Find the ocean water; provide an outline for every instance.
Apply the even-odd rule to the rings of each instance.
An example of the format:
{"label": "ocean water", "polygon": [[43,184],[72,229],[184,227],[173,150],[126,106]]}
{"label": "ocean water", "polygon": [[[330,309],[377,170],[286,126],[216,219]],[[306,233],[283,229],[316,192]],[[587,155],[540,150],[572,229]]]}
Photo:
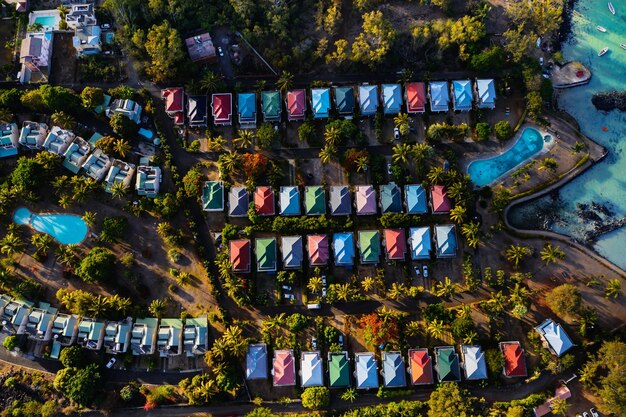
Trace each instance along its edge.
{"label": "ocean water", "polygon": [[[559,98],[559,106],[577,119],[584,134],[606,147],[610,153],[605,159],[557,191],[511,210],[509,220],[516,226],[522,228],[540,228],[571,236],[578,240],[587,241],[590,235],[596,235],[600,225],[615,222],[626,217],[626,113],[615,111],[606,114],[595,110],[591,102],[592,95],[598,91],[626,90],[626,51],[619,46],[626,43],[626,2],[613,1],[617,14],[611,16],[605,0],[577,0],[572,17],[572,33],[569,40],[562,48],[566,60],[578,60],[591,69],[593,76],[588,85],[563,91]],[[626,257],[623,252],[626,245],[626,228],[618,228],[608,233],[602,234],[591,240],[597,252],[626,270]],[[602,57],[596,56],[605,45],[610,48],[608,53]],[[607,28],[607,33],[601,33],[596,28],[597,24]]]}

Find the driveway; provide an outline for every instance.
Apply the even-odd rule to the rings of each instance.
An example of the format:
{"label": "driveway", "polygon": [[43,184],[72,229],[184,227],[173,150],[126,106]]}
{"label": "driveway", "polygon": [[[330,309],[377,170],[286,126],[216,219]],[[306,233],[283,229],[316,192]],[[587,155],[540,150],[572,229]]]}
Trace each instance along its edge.
{"label": "driveway", "polygon": [[[215,38],[213,39],[216,50],[217,56],[222,74],[228,79],[234,79],[234,72],[230,58],[229,48],[230,42],[230,36],[228,28],[221,27],[215,30]],[[218,49],[218,47],[221,47],[223,52],[223,56],[220,56]]]}

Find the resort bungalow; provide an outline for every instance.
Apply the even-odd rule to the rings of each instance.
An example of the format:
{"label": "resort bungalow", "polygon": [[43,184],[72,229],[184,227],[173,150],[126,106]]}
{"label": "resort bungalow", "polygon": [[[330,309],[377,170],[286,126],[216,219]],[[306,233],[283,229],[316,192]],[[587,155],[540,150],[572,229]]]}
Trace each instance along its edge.
{"label": "resort bungalow", "polygon": [[436,254],[437,258],[451,258],[456,256],[457,246],[457,240],[455,230],[455,226],[451,224],[446,225],[435,225],[435,232]]}
{"label": "resort bungalow", "polygon": [[87,55],[93,55],[100,54],[102,50],[101,33],[101,28],[96,24],[91,25],[87,25],[76,28],[72,40],[72,44],[76,51],[77,56],[80,57]]}
{"label": "resort bungalow", "polygon": [[105,179],[105,191],[111,194],[111,190],[114,184],[118,183],[122,183],[128,189],[130,186],[133,176],[135,172],[135,165],[118,159],[114,159],[112,163],[107,175]]}
{"label": "resort bungalow", "polygon": [[355,249],[353,232],[347,233],[335,233],[333,237],[333,243],[334,261],[336,266],[352,267],[354,265]]}
{"label": "resort bungalow", "polygon": [[304,199],[305,213],[307,215],[321,215],[326,214],[326,199],[325,190],[320,186],[306,186],[305,189],[305,201]]}
{"label": "resort bungalow", "polygon": [[307,238],[307,246],[309,262],[311,266],[324,266],[328,264],[329,256],[329,244],[327,235],[308,235]]}
{"label": "resort bungalow", "polygon": [[354,91],[353,87],[334,87],[334,96],[335,106],[339,115],[347,118],[345,119],[351,119],[354,113],[355,102]]}
{"label": "resort bungalow", "polygon": [[558,400],[565,401],[571,397],[571,392],[567,386],[563,385],[558,387],[555,391],[555,396],[548,399],[543,403],[533,408],[533,417],[542,417],[551,413],[552,416],[558,414],[554,412],[554,405]]}
{"label": "resort bungalow", "polygon": [[279,91],[263,91],[261,94],[261,107],[264,119],[264,121],[269,123],[274,122],[280,122],[281,118],[281,96]]}
{"label": "resort bungalow", "polygon": [[55,341],[56,342],[63,346],[68,346],[73,344],[76,340],[78,329],[77,324],[78,322],[75,316],[63,313],[58,313],[53,321],[52,330],[52,336]]}
{"label": "resort bungalow", "polygon": [[0,322],[2,326],[2,333],[10,335],[14,335],[17,334],[18,330],[27,323],[29,313],[34,304],[35,303],[13,299],[6,303],[8,301],[5,297],[5,304],[4,308],[0,317]]}
{"label": "resort bungalow", "polygon": [[347,351],[343,351],[339,352],[328,352],[328,359],[329,388],[347,388],[351,386],[350,375],[350,369],[348,353]]}
{"label": "resort bungalow", "polygon": [[426,214],[428,211],[428,204],[426,196],[426,192],[422,185],[418,184],[409,184],[404,186],[405,196],[405,205],[407,213],[412,214]]}
{"label": "resort bungalow", "polygon": [[282,260],[283,268],[288,269],[301,269],[303,260],[303,240],[301,236],[283,236],[281,238]]}
{"label": "resort bungalow", "polygon": [[140,165],[137,170],[136,189],[139,196],[145,196],[151,198],[158,196],[161,180],[161,170],[159,167],[143,165]]}
{"label": "resort bungalow", "polygon": [[246,356],[246,380],[260,380],[268,378],[268,368],[267,345],[264,343],[260,343],[256,344],[249,344]]}
{"label": "resort bungalow", "polygon": [[136,319],[131,332],[131,347],[133,355],[151,355],[155,353],[156,335],[158,324],[158,318],[144,318],[142,319]]}
{"label": "resort bungalow", "polygon": [[274,354],[272,371],[273,381],[273,386],[296,386],[295,360],[293,354],[293,350],[276,350]]}
{"label": "resort bungalow", "polygon": [[107,117],[111,117],[115,114],[121,114],[127,117],[139,125],[141,118],[142,106],[132,100],[128,99],[116,99],[111,102],[110,106],[106,109],[105,113]]}
{"label": "resort bungalow", "polygon": [[27,320],[20,327],[17,332],[17,334],[28,334],[28,338],[37,341],[46,342],[51,340],[52,336],[52,330],[53,320],[58,310],[46,303],[40,303],[39,308],[34,308],[28,313]]}
{"label": "resort bungalow", "polygon": [[14,156],[18,154],[19,132],[17,124],[13,123],[4,123],[0,125],[0,158]]}
{"label": "resort bungalow", "polygon": [[43,144],[43,148],[49,152],[62,156],[68,148],[75,138],[75,134],[70,131],[62,129],[58,126],[54,126],[48,134]]}
{"label": "resort bungalow", "polygon": [[495,83],[493,79],[476,79],[475,89],[477,100],[477,107],[485,109],[495,109],[495,104],[496,96]]}
{"label": "resort bungalow", "polygon": [[312,88],[311,91],[311,106],[314,119],[327,119],[331,108],[330,95],[330,88]]}
{"label": "resort bungalow", "polygon": [[275,200],[274,193],[271,187],[267,186],[258,186],[255,191],[254,196],[254,205],[256,214],[264,216],[275,215]]}
{"label": "resort bungalow", "polygon": [[558,357],[562,355],[572,347],[573,347],[573,343],[560,324],[555,323],[552,319],[546,319],[543,323],[535,328],[541,337],[543,344],[547,349]]}
{"label": "resort bungalow", "polygon": [[[96,17],[94,11],[94,4],[72,4],[70,10],[65,16],[65,20],[68,28],[73,29],[84,26],[96,25],[97,23]],[[68,3],[67,1],[61,3]]]}
{"label": "resort bungalow", "polygon": [[249,195],[245,187],[232,187],[229,192],[228,199],[228,215],[231,217],[247,217],[247,211],[249,207]]}
{"label": "resort bungalow", "polygon": [[401,261],[405,260],[406,250],[406,240],[405,233],[404,229],[384,229],[383,234],[384,243],[386,251],[386,257],[388,261],[393,261],[397,260]]}
{"label": "resort bungalow", "polygon": [[230,261],[232,265],[233,272],[238,273],[249,273],[251,269],[251,250],[250,241],[246,239],[241,240],[234,240],[230,241],[229,245],[230,251]]}
{"label": "resort bungalow", "polygon": [[91,154],[90,154],[81,167],[85,170],[86,175],[97,181],[102,181],[109,171],[112,164],[112,160],[101,149],[97,149]]}
{"label": "resort bungalow", "polygon": [[355,369],[354,373],[356,381],[356,389],[371,389],[379,387],[378,374],[376,359],[374,353],[370,352],[355,353]]}
{"label": "resort bungalow", "polygon": [[22,126],[19,138],[19,143],[23,146],[29,149],[41,149],[46,138],[48,134],[48,126],[43,123],[34,122],[30,121],[25,121]]}
{"label": "resort bungalow", "polygon": [[406,370],[404,360],[400,351],[382,351],[382,368],[381,372],[383,377],[384,386],[387,388],[402,387],[406,386]]}
{"label": "resort bungalow", "polygon": [[402,209],[401,189],[393,182],[387,184],[381,185],[379,189],[380,199],[380,206],[382,214],[389,213],[400,213]]}
{"label": "resort bungalow", "polygon": [[208,321],[206,316],[201,317],[191,318],[186,318],[183,334],[183,343],[185,352],[187,357],[191,357],[203,355],[206,353],[208,344]]}
{"label": "resort bungalow", "polygon": [[306,103],[306,93],[304,89],[300,89],[298,90],[288,91],[285,101],[287,111],[288,121],[297,121],[305,119]]}
{"label": "resort bungalow", "polygon": [[461,345],[461,354],[462,364],[466,380],[475,380],[488,379],[486,360],[480,346]]}
{"label": "resort bungalow", "polygon": [[255,241],[255,250],[257,261],[257,272],[276,272],[277,268],[277,257],[276,238],[257,238]]}
{"label": "resort bungalow", "polygon": [[507,378],[520,377],[526,377],[527,373],[524,350],[523,350],[519,341],[509,341],[507,342],[500,342],[499,347],[504,357],[504,362],[503,373]]}
{"label": "resort bungalow", "polygon": [[297,186],[284,186],[280,188],[279,201],[280,215],[285,216],[298,216],[301,214],[300,201],[300,195],[299,190]]}
{"label": "resort bungalow", "polygon": [[457,80],[452,82],[453,98],[453,105],[454,111],[470,111],[472,107],[473,99],[472,90],[472,86],[470,80]]}
{"label": "resort bungalow", "polygon": [[429,88],[430,108],[432,112],[447,112],[449,109],[449,105],[450,99],[449,94],[448,83],[444,81],[429,82]]}
{"label": "resort bungalow", "polygon": [[160,357],[167,357],[176,356],[182,354],[182,332],[183,324],[180,319],[172,318],[165,318],[161,320],[158,330],[157,343]]}
{"label": "resort bungalow", "polygon": [[212,63],[218,61],[215,45],[213,44],[212,39],[209,33],[205,33],[184,39],[190,57],[193,62]]}
{"label": "resort bungalow", "polygon": [[256,93],[239,93],[237,96],[237,108],[238,112],[239,124],[241,129],[245,129],[256,128],[257,113],[256,110]]}
{"label": "resort bungalow", "polygon": [[459,358],[452,346],[434,347],[435,355],[435,368],[437,372],[439,382],[457,382],[461,380],[461,377],[459,363]]}
{"label": "resort bungalow", "polygon": [[409,229],[409,240],[411,252],[411,259],[417,261],[430,259],[432,248],[430,227],[426,226],[427,227],[417,227]]}
{"label": "resort bungalow", "polygon": [[449,197],[445,186],[436,185],[431,188],[431,198],[430,198],[432,213],[435,214],[439,214],[448,213],[452,207],[452,203]]}
{"label": "resort bungalow", "polygon": [[400,113],[403,102],[402,97],[402,89],[400,84],[382,84],[382,99],[384,114],[391,114],[391,115]]}
{"label": "resort bungalow", "polygon": [[78,325],[78,329],[77,342],[83,347],[92,350],[100,350],[104,339],[104,335],[105,327],[104,323],[93,318],[82,318]]}
{"label": "resort bungalow", "polygon": [[432,361],[427,348],[422,348],[418,349],[409,349],[408,353],[410,365],[409,366],[409,373],[412,386],[413,385],[425,385],[434,383]]}
{"label": "resort bungalow", "polygon": [[415,114],[416,113],[424,113],[426,108],[426,97],[425,84],[422,82],[415,82],[413,83],[407,83],[405,86],[405,95],[407,106],[407,113]]}
{"label": "resort bungalow", "polygon": [[184,92],[183,88],[170,88],[161,90],[161,97],[165,103],[165,110],[169,117],[171,117],[176,125],[180,125],[184,124]]}
{"label": "resort bungalow", "polygon": [[132,320],[130,318],[125,320],[117,322],[109,322],[106,324],[103,344],[105,349],[108,354],[122,354],[127,352],[129,347],[129,343],[131,339]]}
{"label": "resort bungalow", "polygon": [[376,195],[374,188],[370,185],[362,185],[356,187],[355,198],[356,215],[373,215],[377,214],[377,210]]}
{"label": "resort bungalow", "polygon": [[344,215],[348,215],[352,214],[352,205],[350,195],[350,189],[346,186],[331,186],[330,189],[329,196],[330,214],[335,216]]}
{"label": "resort bungalow", "polygon": [[87,141],[80,137],[76,137],[72,144],[68,148],[64,154],[63,166],[75,174],[79,172],[91,151],[91,146]]}
{"label": "resort bungalow", "polygon": [[207,127],[207,106],[208,108],[207,100],[207,96],[204,95],[200,96],[187,96],[187,122],[190,127]]}
{"label": "resort bungalow", "polygon": [[214,120],[214,124],[217,126],[228,126],[232,125],[232,93],[218,93],[212,95],[212,99],[211,103],[212,109],[212,113]]}
{"label": "resort bungalow", "polygon": [[323,370],[323,366],[319,350],[312,352],[302,352],[301,355],[300,371],[301,385],[302,388],[322,386],[324,385]]}
{"label": "resort bungalow", "polygon": [[204,211],[216,212],[217,211],[224,211],[224,187],[222,181],[207,181],[203,187],[202,202],[202,207]]}
{"label": "resort bungalow", "polygon": [[358,232],[358,242],[360,253],[360,259],[362,264],[378,264],[380,260],[381,245],[380,244],[380,233],[376,230],[362,230]]}
{"label": "resort bungalow", "polygon": [[361,115],[366,116],[371,116],[376,114],[379,104],[378,89],[376,85],[363,85],[359,87],[359,101],[360,111]]}

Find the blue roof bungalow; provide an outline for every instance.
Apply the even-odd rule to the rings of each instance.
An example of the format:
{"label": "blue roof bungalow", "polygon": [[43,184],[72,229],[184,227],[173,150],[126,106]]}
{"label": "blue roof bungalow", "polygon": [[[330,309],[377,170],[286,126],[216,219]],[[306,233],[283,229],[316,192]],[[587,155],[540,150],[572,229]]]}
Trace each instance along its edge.
{"label": "blue roof bungalow", "polygon": [[82,166],[85,171],[86,175],[97,181],[102,181],[109,171],[112,164],[112,159],[107,155],[100,149],[96,149],[93,153],[89,155]]}
{"label": "blue roof bungalow", "polygon": [[68,148],[75,138],[75,134],[70,131],[62,129],[58,126],[54,126],[48,134],[43,144],[43,148],[49,152],[62,156]]}
{"label": "blue roof bungalow", "polygon": [[462,365],[465,375],[465,380],[479,380],[488,378],[486,360],[480,346],[461,345],[461,353]]}
{"label": "blue roof bungalow", "polygon": [[281,118],[281,97],[279,91],[263,91],[261,94],[261,108],[265,122],[279,122]]}
{"label": "blue roof bungalow", "polygon": [[472,107],[473,98],[472,91],[472,86],[470,80],[457,80],[452,82],[453,94],[453,107],[455,111],[470,111]]}
{"label": "blue roof bungalow", "polygon": [[343,266],[350,267],[354,265],[355,249],[354,238],[353,233],[335,233],[333,237],[333,245],[335,265],[338,266]]}
{"label": "blue roof bungalow", "polygon": [[353,87],[334,87],[334,96],[335,106],[340,116],[344,116],[347,118],[351,118],[354,113],[355,102],[354,91]]}
{"label": "blue roof bungalow", "polygon": [[105,191],[111,194],[113,185],[117,183],[123,183],[126,188],[130,187],[131,182],[135,172],[135,164],[125,162],[121,160],[115,159],[112,163],[107,175],[105,179]]}
{"label": "blue roof bungalow", "polygon": [[377,111],[379,103],[378,89],[376,85],[363,85],[359,87],[359,103],[361,115],[365,116],[369,116],[374,115]]}
{"label": "blue roof bungalow", "polygon": [[424,214],[428,212],[428,207],[426,193],[425,189],[423,188],[421,184],[409,184],[404,186],[405,196],[405,205],[407,213],[412,214]]}
{"label": "blue roof bungalow", "polygon": [[400,351],[382,351],[382,372],[385,388],[403,387],[406,386],[406,371],[405,364]]}
{"label": "blue roof bungalow", "polygon": [[303,259],[303,240],[301,236],[282,236],[281,240],[282,264],[284,269],[299,269],[302,267]]}
{"label": "blue roof bungalow", "polygon": [[447,112],[449,109],[450,96],[449,95],[448,83],[445,81],[435,81],[429,83],[429,87],[430,107],[432,112]]}
{"label": "blue roof bungalow", "polygon": [[48,133],[48,126],[43,123],[34,122],[30,121],[25,121],[22,126],[19,139],[19,143],[23,146],[29,149],[41,149],[44,142]]}
{"label": "blue roof bungalow", "polygon": [[457,246],[457,240],[454,225],[448,224],[450,225],[436,225],[435,228],[436,256],[439,258],[450,258],[456,256]]}
{"label": "blue roof bungalow", "polygon": [[297,216],[301,214],[300,199],[300,195],[299,190],[297,186],[284,186],[280,188],[279,199],[279,203],[280,215],[287,216]]}
{"label": "blue roof bungalow", "polygon": [[535,328],[541,337],[544,345],[554,354],[558,357],[562,355],[572,347],[573,347],[573,343],[560,324],[555,323],[552,319],[547,319],[540,325]]}
{"label": "blue roof bungalow", "polygon": [[106,116],[110,118],[115,114],[121,114],[127,117],[131,120],[138,124],[139,124],[141,120],[142,106],[136,102],[132,100],[128,99],[116,99],[111,102],[109,106],[105,111]]}
{"label": "blue roof bungalow", "polygon": [[256,118],[257,114],[256,107],[256,93],[239,93],[237,97],[237,107],[239,119],[240,128],[245,129],[256,128]]}
{"label": "blue roof bungalow", "polygon": [[493,79],[476,79],[475,89],[477,100],[477,108],[493,109],[495,108],[496,92],[495,87],[495,83]]}
{"label": "blue roof bungalow", "polygon": [[431,256],[432,247],[430,227],[417,227],[409,229],[409,240],[411,251],[411,256],[412,260],[428,260]]}
{"label": "blue roof bungalow", "polygon": [[329,112],[331,107],[330,96],[330,88],[312,88],[311,91],[311,106],[313,113],[313,117],[316,119],[325,119],[329,117]]}
{"label": "blue roof bungalow", "polygon": [[315,351],[311,352],[301,352],[300,367],[301,387],[305,388],[310,387],[323,386],[324,384],[323,362],[319,351]]}
{"label": "blue roof bungalow", "polygon": [[75,174],[79,172],[81,168],[88,156],[91,151],[91,146],[87,141],[80,137],[76,137],[72,144],[68,148],[64,154],[63,166]]}
{"label": "blue roof bungalow", "polygon": [[268,375],[268,366],[267,345],[264,343],[260,343],[256,344],[252,344],[248,345],[248,350],[246,356],[246,379],[248,380],[267,379]]}
{"label": "blue roof bungalow", "polygon": [[387,184],[381,185],[379,189],[379,200],[382,214],[389,213],[400,213],[402,210],[401,189],[393,182]]}
{"label": "blue roof bungalow", "polygon": [[377,365],[374,353],[370,352],[355,353],[355,369],[354,374],[356,381],[356,389],[365,389],[378,388],[379,386]]}
{"label": "blue roof bungalow", "polygon": [[384,111],[385,114],[396,114],[400,113],[403,102],[402,89],[400,84],[382,84],[382,99]]}
{"label": "blue roof bungalow", "polygon": [[19,131],[15,123],[6,124],[0,124],[0,158],[5,157],[14,156],[18,154],[18,150],[17,148],[19,141]]}

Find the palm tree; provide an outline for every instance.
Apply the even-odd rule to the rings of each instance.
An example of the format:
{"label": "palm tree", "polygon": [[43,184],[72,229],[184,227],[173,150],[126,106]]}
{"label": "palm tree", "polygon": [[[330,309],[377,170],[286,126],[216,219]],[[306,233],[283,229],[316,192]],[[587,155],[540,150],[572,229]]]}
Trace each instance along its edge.
{"label": "palm tree", "polygon": [[392,149],[393,153],[392,158],[394,163],[402,163],[406,164],[412,152],[411,151],[412,149],[411,145],[404,143],[395,145]]}
{"label": "palm tree", "polygon": [[123,139],[117,139],[113,145],[113,149],[117,154],[120,158],[124,158],[131,152],[132,148],[129,142]]}
{"label": "palm tree", "polygon": [[405,285],[394,282],[389,290],[387,294],[390,299],[397,300],[405,296],[407,289]]}
{"label": "palm tree", "polygon": [[542,251],[540,252],[541,258],[548,266],[551,263],[556,263],[560,260],[564,259],[565,255],[564,251],[560,247],[556,245],[553,246],[550,242],[546,242]]}
{"label": "palm tree", "polygon": [[409,322],[408,322],[405,327],[405,334],[410,337],[413,337],[419,335],[421,331],[421,325],[419,321],[418,320],[414,320]]}
{"label": "palm tree", "polygon": [[22,252],[24,246],[24,242],[20,236],[13,232],[8,232],[5,236],[0,242],[0,252],[8,257],[11,257],[16,254]]}
{"label": "palm tree", "polygon": [[552,413],[553,414],[555,415],[560,414],[563,416],[567,416],[567,412],[571,404],[567,404],[566,399],[558,398],[556,398],[551,401],[551,405]]}
{"label": "palm tree", "polygon": [[472,306],[467,304],[462,304],[460,308],[459,308],[457,312],[457,316],[461,319],[470,319],[471,317],[472,310]]}
{"label": "palm tree", "polygon": [[207,147],[210,152],[217,152],[225,150],[227,142],[221,135],[219,135],[213,138],[207,138]]}
{"label": "palm tree", "polygon": [[177,284],[181,286],[186,286],[190,284],[191,282],[191,274],[187,272],[179,272],[176,278]]}
{"label": "palm tree", "polygon": [[284,322],[286,318],[286,314],[285,313],[281,313],[273,316],[269,316],[263,321],[262,326],[265,331],[269,331],[280,328]]}
{"label": "palm tree", "polygon": [[450,219],[456,223],[459,224],[463,223],[465,219],[467,210],[464,206],[460,205],[457,205],[451,209],[450,212]]}
{"label": "palm tree", "polygon": [[9,109],[5,107],[1,107],[3,108],[0,108],[0,122],[5,123],[10,123],[13,119],[13,115]]}
{"label": "palm tree", "polygon": [[99,296],[94,297],[90,303],[88,307],[88,311],[90,315],[96,318],[102,317],[107,311],[110,307],[110,303],[108,298],[101,295],[97,295]]}
{"label": "palm tree", "polygon": [[427,175],[427,177],[431,185],[436,185],[441,184],[445,176],[445,172],[442,167],[438,166],[435,166],[430,169]]}
{"label": "palm tree", "polygon": [[293,87],[293,74],[287,71],[283,71],[280,76],[279,78],[276,82],[276,86],[280,91],[280,92],[284,94],[285,93]]}
{"label": "palm tree", "polygon": [[59,203],[58,201],[59,206],[65,209],[68,209],[71,205],[73,201],[72,199],[73,198],[68,195],[62,195],[59,199]]}
{"label": "palm tree", "polygon": [[125,315],[132,305],[131,299],[127,297],[121,297],[117,294],[109,297],[109,301],[112,308],[121,314]]}
{"label": "palm tree", "polygon": [[331,162],[331,161],[334,157],[336,153],[336,149],[331,146],[327,145],[322,148],[321,149],[319,154],[320,162],[325,165]]}
{"label": "palm tree", "polygon": [[121,199],[125,197],[129,190],[129,186],[125,184],[122,182],[115,182],[110,188],[112,198],[116,198]]}
{"label": "palm tree", "polygon": [[375,281],[371,276],[367,276],[362,280],[361,284],[363,291],[367,292],[371,291],[374,287],[375,285]]}
{"label": "palm tree", "polygon": [[531,250],[529,247],[520,245],[512,245],[507,248],[505,252],[505,256],[508,261],[513,263],[515,269],[517,269],[521,261],[527,256],[531,256]]}
{"label": "palm tree", "polygon": [[51,183],[56,195],[60,195],[69,184],[70,182],[69,176],[63,175],[55,178]]}
{"label": "palm tree", "polygon": [[225,172],[225,176],[229,175],[229,173],[233,172],[239,165],[241,159],[239,153],[232,151],[227,152],[227,153],[220,155],[220,159],[222,159],[222,164],[224,168]]}
{"label": "palm tree", "polygon": [[468,199],[468,195],[467,190],[463,182],[457,181],[452,184],[448,189],[448,196],[454,200],[458,204],[464,202]]}
{"label": "palm tree", "polygon": [[507,304],[506,296],[501,291],[492,294],[492,298],[486,302],[488,303],[491,313],[495,316],[499,316],[504,310]]}
{"label": "palm tree", "polygon": [[96,221],[97,215],[95,212],[92,212],[86,211],[82,217],[81,215],[82,220],[90,227],[93,227]]}
{"label": "palm tree", "polygon": [[431,157],[434,153],[433,149],[430,145],[423,143],[417,143],[413,145],[412,151],[412,155],[416,162],[420,162],[427,158]]}
{"label": "palm tree", "polygon": [[510,290],[509,299],[511,304],[516,305],[526,305],[530,296],[530,291],[526,287],[521,285],[520,283],[516,283],[514,287]]}
{"label": "palm tree", "polygon": [[404,113],[400,113],[394,118],[394,122],[396,129],[397,127],[401,136],[406,136],[409,132],[409,118],[408,114]]}
{"label": "palm tree", "polygon": [[341,136],[341,130],[337,127],[333,125],[327,125],[324,133],[324,137],[326,146],[328,146],[335,147]]}
{"label": "palm tree", "polygon": [[312,293],[317,293],[321,291],[323,286],[323,282],[321,277],[315,276],[310,278],[307,287]]}
{"label": "palm tree", "polygon": [[458,285],[452,282],[449,277],[446,276],[443,282],[437,282],[435,285],[435,295],[442,298],[448,298],[454,296],[458,290]]}
{"label": "palm tree", "polygon": [[229,326],[225,331],[222,337],[226,343],[227,347],[229,351],[234,357],[239,358],[244,357],[247,349],[247,344],[242,331],[241,327],[234,325],[236,326]]}
{"label": "palm tree", "polygon": [[469,246],[475,248],[480,241],[479,236],[479,229],[480,225],[476,222],[471,222],[462,224],[461,229],[461,233],[466,239]]}
{"label": "palm tree", "polygon": [[252,147],[254,136],[254,132],[248,129],[238,130],[238,137],[232,140],[233,142],[237,148],[248,148]]}
{"label": "palm tree", "polygon": [[72,129],[75,123],[74,117],[69,114],[62,111],[52,113],[51,119],[52,123],[64,129]]}
{"label": "palm tree", "polygon": [[369,161],[369,157],[367,156],[359,156],[355,161],[356,171],[361,173],[366,171],[368,169]]}
{"label": "palm tree", "polygon": [[207,71],[202,78],[199,85],[201,90],[206,94],[210,94],[214,93],[223,88],[224,83],[223,82],[223,78],[222,76],[211,71]]}
{"label": "palm tree", "polygon": [[42,254],[46,254],[49,250],[53,242],[53,240],[51,236],[47,234],[34,234],[31,239],[31,243],[35,246],[37,255]]}
{"label": "palm tree", "polygon": [[429,335],[436,339],[441,339],[444,333],[445,327],[445,323],[441,320],[435,319],[433,320],[427,324],[426,330]]}
{"label": "palm tree", "polygon": [[255,82],[254,87],[253,87],[256,92],[256,93],[260,95],[262,91],[264,91],[267,83],[266,80],[259,80]]}
{"label": "palm tree", "polygon": [[151,302],[151,303],[148,309],[150,313],[151,314],[156,317],[160,319],[165,313],[167,309],[169,303],[168,299],[156,299]]}
{"label": "palm tree", "polygon": [[478,338],[478,334],[475,330],[471,330],[466,333],[463,338],[462,343],[468,345],[473,345]]}
{"label": "palm tree", "polygon": [[617,279],[612,279],[607,282],[605,289],[605,297],[608,298],[618,298],[621,294],[621,282]]}
{"label": "palm tree", "polygon": [[348,401],[352,403],[355,401],[358,395],[356,389],[354,388],[347,388],[345,392],[341,394],[340,398],[345,401]]}
{"label": "palm tree", "polygon": [[351,294],[350,284],[346,283],[344,284],[337,284],[335,287],[336,294],[337,298],[338,301],[342,301],[346,302],[349,301]]}
{"label": "palm tree", "polygon": [[59,246],[56,252],[58,262],[61,264],[71,268],[75,266],[78,260],[77,245],[59,245]]}

